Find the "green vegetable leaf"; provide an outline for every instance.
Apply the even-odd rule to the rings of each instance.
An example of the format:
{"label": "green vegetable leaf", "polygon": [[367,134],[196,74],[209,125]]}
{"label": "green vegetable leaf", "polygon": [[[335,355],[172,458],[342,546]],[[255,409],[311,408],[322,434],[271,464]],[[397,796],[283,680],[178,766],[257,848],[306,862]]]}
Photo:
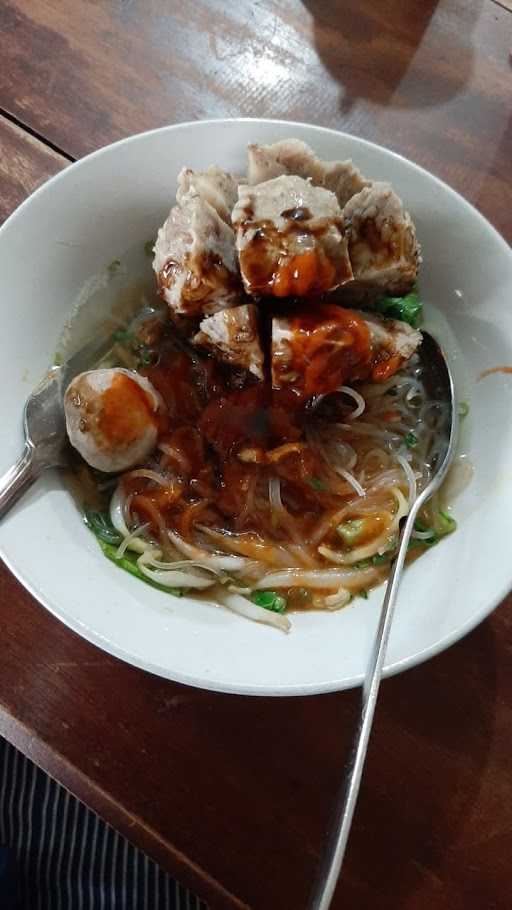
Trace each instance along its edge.
{"label": "green vegetable leaf", "polygon": [[357,542],[363,530],[363,519],[352,519],[354,520],[349,520],[337,526],[336,530],[338,534],[342,539],[346,546],[351,547]]}
{"label": "green vegetable leaf", "polygon": [[287,605],[286,598],[273,591],[256,591],[251,595],[251,599],[256,605],[273,612],[280,613],[284,613]]}
{"label": "green vegetable leaf", "polygon": [[375,554],[371,559],[373,566],[377,566],[385,564],[389,562],[391,557],[391,550],[381,554]]}
{"label": "green vegetable leaf", "polygon": [[375,305],[375,310],[383,315],[403,321],[415,328],[421,324],[423,303],[420,297],[417,285],[414,285],[413,289],[406,295],[402,297],[384,296],[377,301]]}
{"label": "green vegetable leaf", "polygon": [[415,521],[414,525],[414,529],[421,532],[425,532],[425,531],[429,530],[428,526],[419,518],[418,517]]}
{"label": "green vegetable leaf", "polygon": [[119,558],[116,553],[123,538],[111,523],[109,514],[89,509],[84,509],[84,520],[87,526],[95,535],[104,555],[118,566],[151,586],[176,596],[182,596],[185,589],[177,588],[170,588],[159,584],[143,574],[137,564],[138,556],[127,551]]}
{"label": "green vegetable leaf", "polygon": [[130,343],[136,341],[134,335],[129,331],[125,329],[120,329],[113,332],[112,339],[117,342],[125,343],[129,342]]}
{"label": "green vegetable leaf", "polygon": [[113,341],[124,345],[131,348],[132,352],[137,354],[139,358],[138,367],[144,367],[151,365],[154,361],[154,353],[152,349],[140,341],[138,337],[127,329],[120,329],[113,332],[112,337]]}
{"label": "green vegetable leaf", "polygon": [[408,432],[404,437],[404,442],[407,448],[411,449],[416,447],[418,443],[418,440],[416,436],[413,432]]}
{"label": "green vegetable leaf", "polygon": [[161,585],[144,575],[139,568],[137,564],[137,556],[127,552],[120,558],[116,556],[118,547],[98,537],[99,544],[105,556],[118,566],[147,584],[157,589],[173,595],[179,597],[183,596],[185,589],[179,588],[171,588]]}
{"label": "green vegetable leaf", "polygon": [[457,522],[446,512],[440,510],[434,520],[434,527],[429,527],[420,519],[416,519],[414,527],[418,531],[423,533],[430,532],[429,537],[420,539],[416,538],[411,538],[408,549],[416,549],[422,547],[430,547],[436,545],[442,538],[456,530],[457,526]]}
{"label": "green vegetable leaf", "polygon": [[381,554],[376,554],[371,557],[361,560],[353,565],[353,569],[365,569],[374,566],[379,566],[389,564],[397,549],[393,547]]}
{"label": "green vegetable leaf", "polygon": [[329,488],[326,483],[323,479],[316,477],[312,477],[309,479],[309,483],[312,488],[317,491],[325,491]]}
{"label": "green vegetable leaf", "polygon": [[112,276],[115,275],[119,269],[121,265],[121,261],[118,259],[114,259],[109,263],[107,267],[107,271],[111,277]]}
{"label": "green vegetable leaf", "polygon": [[137,350],[139,358],[139,367],[145,367],[150,366],[153,362],[153,352],[147,346],[141,345]]}
{"label": "green vegetable leaf", "polygon": [[101,512],[89,509],[84,509],[84,520],[86,525],[95,535],[99,540],[113,545],[115,544],[119,545],[122,540],[122,536],[114,527],[111,522],[110,517],[107,512]]}
{"label": "green vegetable leaf", "polygon": [[152,240],[148,240],[144,245],[144,250],[145,254],[149,257],[153,257],[153,251],[154,241]]}
{"label": "green vegetable leaf", "polygon": [[469,406],[468,402],[464,401],[459,402],[458,410],[458,414],[461,419],[465,418],[468,415],[469,411]]}

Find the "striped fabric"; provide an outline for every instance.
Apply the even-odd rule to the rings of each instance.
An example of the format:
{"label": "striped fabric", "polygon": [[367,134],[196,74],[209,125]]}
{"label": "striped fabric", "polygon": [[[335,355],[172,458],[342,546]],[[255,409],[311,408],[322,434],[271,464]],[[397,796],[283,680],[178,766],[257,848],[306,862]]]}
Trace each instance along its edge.
{"label": "striped fabric", "polygon": [[206,905],[181,886],[95,814],[0,737],[0,910],[115,910],[206,910]]}

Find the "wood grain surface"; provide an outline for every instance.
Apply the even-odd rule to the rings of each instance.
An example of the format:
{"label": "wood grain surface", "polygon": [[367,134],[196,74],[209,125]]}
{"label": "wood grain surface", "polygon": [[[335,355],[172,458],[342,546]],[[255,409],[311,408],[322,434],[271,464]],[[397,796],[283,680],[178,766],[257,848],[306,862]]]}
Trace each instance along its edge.
{"label": "wood grain surface", "polygon": [[[254,699],[213,694],[175,685],[125,665],[77,637],[44,612],[6,572],[0,574],[3,632],[0,686],[0,732],[187,884],[195,888],[215,908],[306,909],[307,898],[354,721],[357,693],[293,699]],[[343,876],[334,905],[335,910],[403,910],[510,910],[512,894],[508,863],[512,848],[512,776],[509,768],[512,739],[512,665],[510,604],[506,604],[460,644],[423,666],[384,683],[362,791]]]}
{"label": "wood grain surface", "polygon": [[32,192],[47,179],[65,167],[68,162],[66,158],[58,154],[0,115],[0,224]]}
{"label": "wood grain surface", "polygon": [[[43,180],[74,158],[122,136],[173,121],[244,114],[305,120],[350,131],[382,143],[422,163],[461,190],[512,240],[510,81],[511,13],[491,0],[329,0],[262,0],[232,4],[216,0],[185,4],[157,0],[98,0],[94,3],[6,0],[0,5],[0,107],[10,119],[0,118],[0,196],[2,217]],[[184,688],[131,668],[78,638],[40,607],[3,566],[0,570],[2,657],[0,665],[0,732],[218,910],[305,910],[357,706],[357,693],[283,700],[230,697]],[[423,666],[384,683],[362,792],[344,873],[332,908],[342,910],[511,910],[512,886],[509,869],[512,852],[512,664],[510,603],[509,599],[463,642]]]}
{"label": "wood grain surface", "polygon": [[410,157],[442,176],[474,202],[503,231],[507,226],[507,184],[512,151],[509,54],[512,42],[509,11],[489,0],[239,0],[197,0],[192,4],[169,0],[129,0],[57,3],[52,0],[5,0],[0,6],[0,32],[3,36],[0,75],[0,106],[72,156],[78,157],[120,137],[171,122],[238,115],[304,120],[345,130],[379,142]]}

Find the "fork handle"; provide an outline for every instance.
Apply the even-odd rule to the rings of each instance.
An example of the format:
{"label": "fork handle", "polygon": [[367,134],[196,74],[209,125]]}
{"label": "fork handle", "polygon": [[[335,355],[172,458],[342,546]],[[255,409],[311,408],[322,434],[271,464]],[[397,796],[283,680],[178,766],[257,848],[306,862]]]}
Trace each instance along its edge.
{"label": "fork handle", "polygon": [[0,520],[5,516],[10,509],[32,484],[37,478],[41,472],[41,466],[37,464],[34,455],[34,448],[28,444],[25,444],[24,451],[18,460],[4,475],[0,477]]}

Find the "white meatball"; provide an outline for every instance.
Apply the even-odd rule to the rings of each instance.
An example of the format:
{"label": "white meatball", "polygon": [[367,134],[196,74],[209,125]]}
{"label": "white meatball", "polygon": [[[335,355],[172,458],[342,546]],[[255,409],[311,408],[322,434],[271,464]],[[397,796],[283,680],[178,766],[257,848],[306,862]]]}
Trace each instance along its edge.
{"label": "white meatball", "polygon": [[329,292],[351,280],[353,276],[348,254],[342,213],[335,195],[322,187],[318,187],[298,176],[283,175],[254,186],[241,185],[238,190],[239,198],[232,214],[242,278],[247,293],[254,296],[303,297]]}
{"label": "white meatball", "polygon": [[65,393],[64,404],[67,431],[70,442],[89,465],[104,472],[119,472],[130,468],[144,461],[155,448],[158,434],[157,412],[161,402],[160,396],[148,380],[134,372],[120,368],[94,370],[80,374],[72,380]]}
{"label": "white meatball", "polygon": [[264,354],[258,332],[257,310],[255,304],[246,304],[221,311],[202,320],[199,331],[192,340],[194,344],[201,346],[211,351],[217,358],[235,366],[243,367],[259,379],[263,379]]}

